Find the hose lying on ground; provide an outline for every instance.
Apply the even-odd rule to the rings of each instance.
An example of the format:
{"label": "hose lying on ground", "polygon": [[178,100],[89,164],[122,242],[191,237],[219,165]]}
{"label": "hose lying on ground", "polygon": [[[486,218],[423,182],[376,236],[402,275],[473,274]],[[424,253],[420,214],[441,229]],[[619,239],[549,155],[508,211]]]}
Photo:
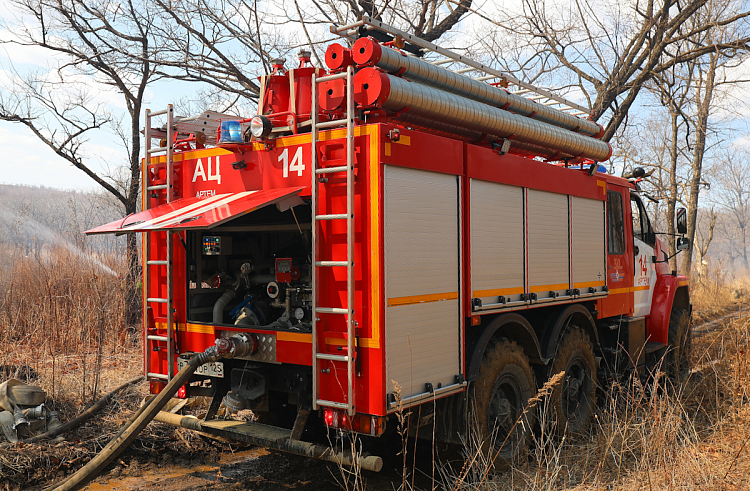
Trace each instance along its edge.
{"label": "hose lying on ground", "polygon": [[105,405],[119,392],[129,386],[140,382],[145,377],[141,376],[130,380],[122,384],[110,392],[100,399],[93,405],[76,417],[61,425],[46,432],[23,441],[25,443],[33,443],[53,438],[63,433],[67,432],[80,425],[89,419]]}
{"label": "hose lying on ground", "polygon": [[50,489],[56,491],[73,491],[79,489],[93,479],[124,450],[134,441],[137,436],[169,401],[178,389],[189,381],[192,374],[203,364],[217,361],[222,358],[231,358],[235,356],[241,356],[250,349],[247,339],[241,335],[236,335],[229,339],[217,339],[215,345],[194,356],[184,368],[180,370],[161,392],[147,404],[143,405],[123,426],[109,443],[92,460],[63,482],[55,487]]}

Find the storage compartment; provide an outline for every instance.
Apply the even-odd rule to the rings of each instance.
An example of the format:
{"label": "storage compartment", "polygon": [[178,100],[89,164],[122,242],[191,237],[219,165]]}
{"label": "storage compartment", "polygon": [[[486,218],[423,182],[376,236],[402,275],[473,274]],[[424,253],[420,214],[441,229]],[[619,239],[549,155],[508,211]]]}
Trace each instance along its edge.
{"label": "storage compartment", "polygon": [[269,206],[239,217],[207,230],[190,230],[185,232],[185,245],[187,258],[188,298],[188,321],[218,325],[264,327],[277,330],[285,329],[307,331],[311,330],[311,269],[310,246],[311,241],[310,206],[303,205],[280,212],[276,206]]}

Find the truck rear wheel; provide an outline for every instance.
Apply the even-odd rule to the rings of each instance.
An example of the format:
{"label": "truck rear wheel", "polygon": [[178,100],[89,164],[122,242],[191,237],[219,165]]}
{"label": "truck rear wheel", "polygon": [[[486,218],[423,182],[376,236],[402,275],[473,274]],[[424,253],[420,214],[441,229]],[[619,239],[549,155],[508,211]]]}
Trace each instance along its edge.
{"label": "truck rear wheel", "polygon": [[477,425],[476,431],[481,441],[483,450],[500,470],[507,468],[526,453],[534,420],[534,409],[527,409],[528,402],[536,393],[533,375],[528,358],[523,352],[522,348],[507,339],[503,339],[488,346],[484,354],[477,379],[473,384],[471,397]]}
{"label": "truck rear wheel", "polygon": [[688,312],[681,308],[676,307],[671,310],[668,332],[668,349],[666,358],[667,366],[667,373],[672,380],[676,383],[683,381],[688,375],[690,371],[690,357],[692,345],[692,339]]}
{"label": "truck rear wheel", "polygon": [[552,406],[557,422],[557,431],[561,433],[570,432],[574,434],[580,433],[586,430],[590,422],[594,410],[595,396],[596,365],[590,338],[584,330],[576,326],[570,326],[562,338],[550,371],[550,377],[565,370],[564,378],[554,387],[551,397]]}

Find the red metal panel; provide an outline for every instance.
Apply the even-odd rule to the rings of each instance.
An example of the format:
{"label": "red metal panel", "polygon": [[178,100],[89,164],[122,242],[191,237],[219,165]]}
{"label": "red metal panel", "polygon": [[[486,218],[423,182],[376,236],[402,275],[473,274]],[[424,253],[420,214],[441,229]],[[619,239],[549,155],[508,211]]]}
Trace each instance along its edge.
{"label": "red metal panel", "polygon": [[253,211],[267,205],[275,203],[300,191],[303,187],[294,187],[263,191],[246,191],[238,193],[221,194],[204,199],[194,197],[179,199],[129,216],[124,219],[115,221],[88,231],[87,234],[145,232],[167,230],[186,230],[210,228],[242,215]]}
{"label": "red metal panel", "polygon": [[606,194],[601,192],[608,177],[600,175],[589,176],[587,171],[566,168],[515,155],[499,155],[496,151],[474,145],[467,145],[466,168],[467,177],[558,193],[601,200],[606,199]]}
{"label": "red metal panel", "polygon": [[647,331],[647,339],[651,341],[666,344],[668,343],[668,331],[672,306],[676,290],[681,287],[687,287],[689,284],[688,278],[684,276],[673,276],[669,274],[657,276],[657,279],[652,300],[651,315],[646,319]]}
{"label": "red metal panel", "polygon": [[[463,344],[460,348],[463,354],[462,358],[463,360],[462,372],[466,378],[467,368],[467,354],[465,349],[466,341],[466,323],[464,319],[469,318],[472,313],[472,303],[471,286],[472,282],[471,273],[471,179],[464,177],[462,180],[462,190],[461,194],[462,200],[461,206],[462,212],[462,256],[463,278],[462,286],[463,290],[462,298],[464,318],[461,323],[462,335]],[[463,149],[462,160],[463,168],[462,175],[466,175],[466,157],[468,144],[464,144]]]}
{"label": "red metal panel", "polygon": [[380,125],[381,137],[380,161],[386,164],[456,175],[463,174],[463,142],[452,139],[402,128],[398,128],[399,136],[398,140],[392,141],[388,136],[389,132],[397,127],[388,125]]}

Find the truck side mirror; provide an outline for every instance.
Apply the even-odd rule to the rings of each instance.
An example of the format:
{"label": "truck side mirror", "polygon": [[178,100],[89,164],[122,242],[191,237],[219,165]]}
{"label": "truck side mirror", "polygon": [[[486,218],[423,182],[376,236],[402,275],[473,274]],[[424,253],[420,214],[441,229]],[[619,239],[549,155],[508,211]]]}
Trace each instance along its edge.
{"label": "truck side mirror", "polygon": [[686,238],[677,238],[677,240],[676,247],[677,251],[684,251],[689,249],[690,247],[690,239]]}
{"label": "truck side mirror", "polygon": [[687,233],[687,217],[685,208],[678,208],[676,214],[676,225],[678,233],[683,234]]}

